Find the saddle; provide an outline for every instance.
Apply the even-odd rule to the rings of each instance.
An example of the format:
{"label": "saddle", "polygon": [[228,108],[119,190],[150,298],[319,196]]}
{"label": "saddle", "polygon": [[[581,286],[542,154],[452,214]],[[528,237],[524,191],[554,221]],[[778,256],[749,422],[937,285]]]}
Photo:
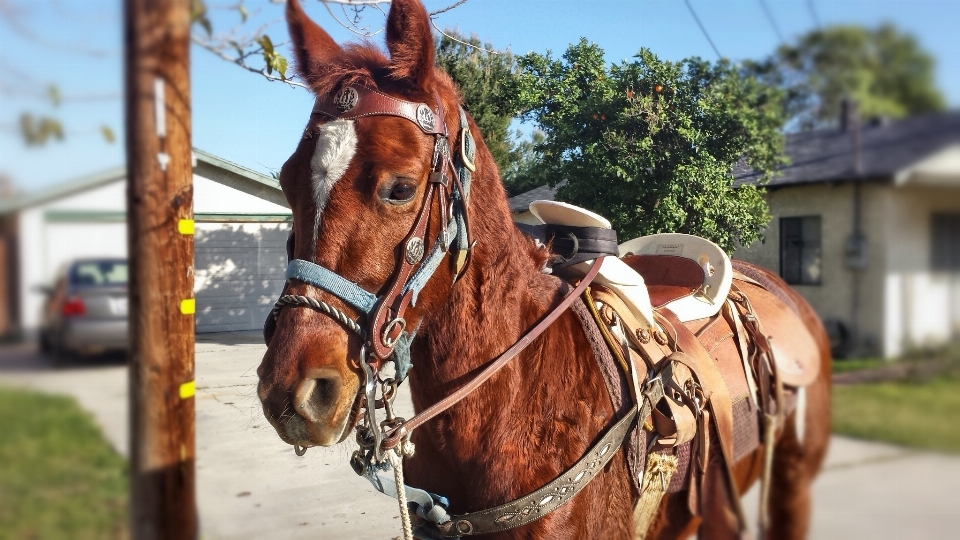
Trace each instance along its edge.
{"label": "saddle", "polygon": [[[593,259],[602,254],[617,253],[621,258],[606,257],[584,300],[601,335],[634,399],[641,394],[639,373],[662,380],[665,397],[625,442],[638,502],[634,512],[638,538],[644,536],[664,493],[687,490],[689,509],[698,516],[704,479],[712,463],[721,462],[732,505],[745,532],[745,521],[731,467],[763,442],[769,454],[788,413],[794,408],[803,387],[813,382],[819,371],[818,349],[788,294],[747,264],[732,262],[722,249],[705,239],[684,234],[660,234],[637,238],[621,244],[614,253],[608,242],[581,243],[596,251],[582,250],[576,236],[591,228],[610,230],[610,222],[593,213],[565,203],[534,201],[529,208],[544,224],[546,235],[538,238],[556,254],[553,273],[571,281],[583,276]],[[769,465],[764,469],[762,502],[769,484]]]}

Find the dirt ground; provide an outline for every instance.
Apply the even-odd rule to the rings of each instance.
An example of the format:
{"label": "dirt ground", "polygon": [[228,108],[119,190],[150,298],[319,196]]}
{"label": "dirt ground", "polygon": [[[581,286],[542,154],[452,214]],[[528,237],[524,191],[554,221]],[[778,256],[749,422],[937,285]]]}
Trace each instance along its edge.
{"label": "dirt ground", "polygon": [[[378,493],[353,473],[347,462],[353,449],[348,443],[326,450],[310,449],[303,458],[295,455],[263,418],[255,392],[257,367],[264,349],[258,332],[200,335],[197,342],[197,484],[202,537],[209,539],[357,539],[392,539],[400,534],[396,502]],[[913,451],[887,445],[834,437],[827,463],[814,488],[815,513],[811,539],[920,539],[954,537],[960,512],[956,491],[960,484],[960,457]],[[0,345],[0,384],[29,387],[48,392],[72,395],[95,417],[109,440],[122,454],[127,455],[126,368],[121,358],[78,360],[66,368],[55,369],[29,345]],[[751,515],[756,513],[756,489],[746,496],[745,506]],[[409,399],[403,395],[405,412],[409,416]]]}

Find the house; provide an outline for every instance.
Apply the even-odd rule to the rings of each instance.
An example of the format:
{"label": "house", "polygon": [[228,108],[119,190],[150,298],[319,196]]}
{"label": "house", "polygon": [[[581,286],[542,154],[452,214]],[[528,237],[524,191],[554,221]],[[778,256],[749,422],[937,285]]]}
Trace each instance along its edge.
{"label": "house", "polygon": [[[836,344],[849,354],[897,357],[910,348],[939,345],[960,335],[960,111],[943,114],[918,116],[896,121],[873,121],[861,126],[851,121],[841,122],[840,128],[793,134],[787,137],[785,152],[791,160],[767,186],[767,199],[773,218],[764,233],[765,240],[735,251],[734,256],[775,270],[809,301],[828,327]],[[750,170],[734,171],[737,183],[755,182],[758,175]]]}
{"label": "house", "polygon": [[[196,332],[247,330],[261,328],[283,286],[286,263],[285,243],[292,223],[292,215],[276,180],[195,149],[194,183]],[[37,286],[50,284],[57,270],[68,261],[81,257],[127,257],[125,200],[126,172],[122,166],[43,190],[14,197],[0,204],[0,335],[24,333],[29,336],[37,330],[43,298]]]}
{"label": "house", "polygon": [[[879,355],[893,358],[912,348],[938,345],[960,336],[960,111],[942,114],[918,116],[896,121],[844,122],[837,128],[788,135],[785,151],[791,162],[765,188],[772,219],[764,233],[764,241],[737,250],[732,257],[771,268],[803,295],[825,322],[836,349],[850,355]],[[552,199],[556,191],[544,186],[510,200],[515,220],[525,220],[527,204],[534,198]],[[743,165],[734,170],[735,184],[756,183],[759,175]]]}

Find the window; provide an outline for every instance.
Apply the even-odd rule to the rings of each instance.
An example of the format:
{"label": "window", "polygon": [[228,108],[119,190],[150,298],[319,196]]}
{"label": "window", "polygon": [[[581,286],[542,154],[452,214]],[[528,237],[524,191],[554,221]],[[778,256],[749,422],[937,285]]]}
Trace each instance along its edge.
{"label": "window", "polygon": [[821,249],[821,216],[780,218],[780,275],[788,284],[811,285],[820,285],[822,276]]}
{"label": "window", "polygon": [[938,213],[932,215],[931,269],[936,272],[960,272],[960,213]]}
{"label": "window", "polygon": [[70,283],[76,286],[121,285],[126,285],[128,281],[128,266],[126,261],[118,260],[105,260],[103,261],[85,261],[76,263],[71,269],[70,276]]}

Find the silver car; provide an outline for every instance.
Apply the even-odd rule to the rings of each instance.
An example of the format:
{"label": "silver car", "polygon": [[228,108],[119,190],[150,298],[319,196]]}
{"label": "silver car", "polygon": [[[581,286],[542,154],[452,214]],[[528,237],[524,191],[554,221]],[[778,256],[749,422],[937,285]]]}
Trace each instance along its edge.
{"label": "silver car", "polygon": [[42,351],[52,355],[56,362],[61,362],[72,354],[91,355],[128,350],[128,265],[125,259],[82,259],[65,265],[58,274],[52,287],[41,289],[48,295],[43,309],[40,333],[40,346]]}

